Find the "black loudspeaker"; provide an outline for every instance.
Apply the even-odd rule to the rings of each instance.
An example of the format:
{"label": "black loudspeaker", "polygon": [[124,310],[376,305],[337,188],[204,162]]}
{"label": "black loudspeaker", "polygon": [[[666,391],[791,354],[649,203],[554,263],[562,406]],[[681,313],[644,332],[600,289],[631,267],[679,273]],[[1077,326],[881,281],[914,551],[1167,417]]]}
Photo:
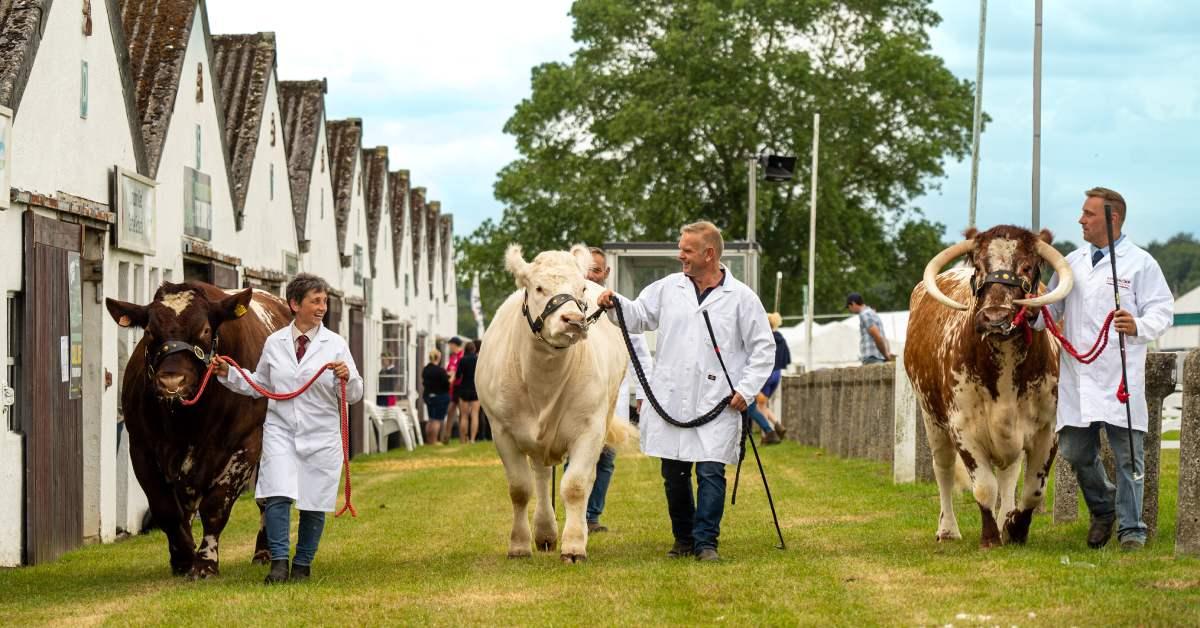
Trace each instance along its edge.
{"label": "black loudspeaker", "polygon": [[792,179],[795,169],[796,157],[792,156],[767,155],[760,158],[760,163],[764,172],[764,179],[767,181],[788,181]]}

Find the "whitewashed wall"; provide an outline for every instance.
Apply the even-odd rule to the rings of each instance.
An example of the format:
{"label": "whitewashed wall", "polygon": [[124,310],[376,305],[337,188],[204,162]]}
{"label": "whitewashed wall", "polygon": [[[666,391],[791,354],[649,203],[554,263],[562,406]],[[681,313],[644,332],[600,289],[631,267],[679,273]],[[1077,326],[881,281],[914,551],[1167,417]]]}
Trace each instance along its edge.
{"label": "whitewashed wall", "polygon": [[310,240],[310,247],[307,253],[302,255],[302,267],[305,271],[316,274],[333,283],[340,281],[341,270],[336,235],[336,222],[332,186],[331,171],[328,161],[328,150],[325,120],[323,115],[318,130],[318,140],[313,159],[306,219],[305,238]]}

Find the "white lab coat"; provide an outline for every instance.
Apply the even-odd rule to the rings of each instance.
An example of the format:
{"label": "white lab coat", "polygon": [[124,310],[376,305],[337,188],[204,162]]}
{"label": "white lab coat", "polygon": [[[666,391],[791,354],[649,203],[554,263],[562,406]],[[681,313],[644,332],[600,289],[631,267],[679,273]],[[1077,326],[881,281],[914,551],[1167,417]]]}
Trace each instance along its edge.
{"label": "white lab coat", "polygon": [[[281,401],[269,400],[263,435],[263,447],[255,494],[256,498],[279,496],[292,498],[301,510],[332,512],[335,508],[343,457],[338,379],[329,369],[306,392],[291,400]],[[345,340],[322,324],[301,361],[297,363],[291,325],[278,330],[267,338],[260,360],[252,377],[259,386],[277,393],[296,391],[329,362],[344,361],[350,370],[347,391],[348,403],[360,402],[364,392],[363,382]],[[227,376],[217,379],[235,393],[257,398],[261,396],[231,367]]]}
{"label": "white lab coat", "polygon": [[[1126,237],[1115,246],[1121,307],[1134,315],[1139,335],[1126,337],[1127,374],[1133,429],[1145,432],[1148,425],[1147,405],[1145,393],[1145,365],[1148,343],[1162,335],[1173,322],[1174,299],[1158,264],[1147,252],[1135,245]],[[1110,329],[1109,342],[1099,358],[1089,365],[1083,365],[1064,350],[1060,351],[1060,366],[1056,430],[1066,426],[1085,427],[1098,420],[1123,427],[1127,425],[1126,410],[1116,397],[1121,378],[1121,361],[1117,331]],[[1094,268],[1091,261],[1091,247],[1085,246],[1065,256],[1074,274],[1074,287],[1066,299],[1049,306],[1056,321],[1063,319],[1062,332],[1078,352],[1086,352],[1098,338],[1102,324],[1114,305],[1111,262],[1106,254]],[[1043,330],[1045,323],[1040,316],[1033,327]],[[1056,274],[1047,288],[1053,289],[1059,281]]]}
{"label": "white lab coat", "polygon": [[[702,313],[708,311],[724,362],[736,390],[749,402],[765,383],[774,366],[775,344],[763,307],[757,295],[726,271],[725,283],[713,290],[702,305],[698,304],[694,284],[682,273],[672,274],[646,287],[634,302],[618,295],[630,333],[658,330],[655,365],[650,381],[651,391],[670,415],[678,421],[690,421],[712,408],[731,391],[711,342]],[[643,405],[640,424],[642,450],[649,456],[691,462],[708,461],[735,464],[738,458],[740,439],[740,415],[728,407],[718,418],[699,428],[679,428],[666,423],[648,403]],[[616,323],[616,312],[610,309],[609,316]]]}
{"label": "white lab coat", "polygon": [[[634,388],[636,400],[641,401],[645,400],[645,394],[637,378],[631,359],[627,367],[627,372],[621,383],[620,391],[615,412],[616,416],[627,421],[629,420],[629,406],[628,401],[630,386]],[[643,334],[630,334],[630,340],[639,361],[648,379],[652,376],[654,363]]]}

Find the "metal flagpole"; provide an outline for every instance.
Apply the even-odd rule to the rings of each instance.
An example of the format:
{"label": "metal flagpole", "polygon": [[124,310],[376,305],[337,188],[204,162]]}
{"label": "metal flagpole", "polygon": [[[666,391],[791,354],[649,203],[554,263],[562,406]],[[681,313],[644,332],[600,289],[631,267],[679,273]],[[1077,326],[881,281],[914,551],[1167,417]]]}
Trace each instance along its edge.
{"label": "metal flagpole", "polygon": [[[1128,402],[1128,398],[1123,396],[1128,394],[1129,388],[1127,378],[1126,351],[1125,335],[1118,330],[1118,335],[1122,373],[1120,392],[1122,394],[1121,401],[1125,407],[1127,418],[1127,433],[1129,444],[1129,456],[1131,471],[1135,480],[1140,480],[1144,477],[1144,473],[1138,473],[1134,453],[1133,430],[1132,426],[1131,409]],[[1115,246],[1113,240],[1112,211],[1110,203],[1105,203],[1104,208],[1108,240],[1109,257],[1111,264],[1115,306],[1118,311],[1121,307],[1115,255]]]}
{"label": "metal flagpole", "polygon": [[819,147],[820,113],[815,113],[814,122],[810,193],[810,214],[808,264],[808,295],[806,311],[806,370],[813,371],[813,363],[812,338],[815,294],[814,290],[815,272],[815,240],[817,204],[817,182]]}
{"label": "metal flagpole", "polygon": [[982,116],[981,110],[986,22],[986,0],[981,0],[977,57],[977,72],[974,107],[970,195],[969,208],[968,227],[974,227],[976,222],[976,209],[977,187],[979,160],[979,150]]}

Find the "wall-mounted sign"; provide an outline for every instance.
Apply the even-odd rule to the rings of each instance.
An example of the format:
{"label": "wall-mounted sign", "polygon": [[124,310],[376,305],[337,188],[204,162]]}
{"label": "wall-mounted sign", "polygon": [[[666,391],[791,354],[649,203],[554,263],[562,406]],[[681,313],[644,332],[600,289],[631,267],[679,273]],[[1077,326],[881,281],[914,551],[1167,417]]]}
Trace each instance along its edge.
{"label": "wall-mounted sign", "polygon": [[116,248],[149,255],[155,255],[156,203],[155,181],[116,166],[115,171],[115,192],[117,222],[116,227]]}

